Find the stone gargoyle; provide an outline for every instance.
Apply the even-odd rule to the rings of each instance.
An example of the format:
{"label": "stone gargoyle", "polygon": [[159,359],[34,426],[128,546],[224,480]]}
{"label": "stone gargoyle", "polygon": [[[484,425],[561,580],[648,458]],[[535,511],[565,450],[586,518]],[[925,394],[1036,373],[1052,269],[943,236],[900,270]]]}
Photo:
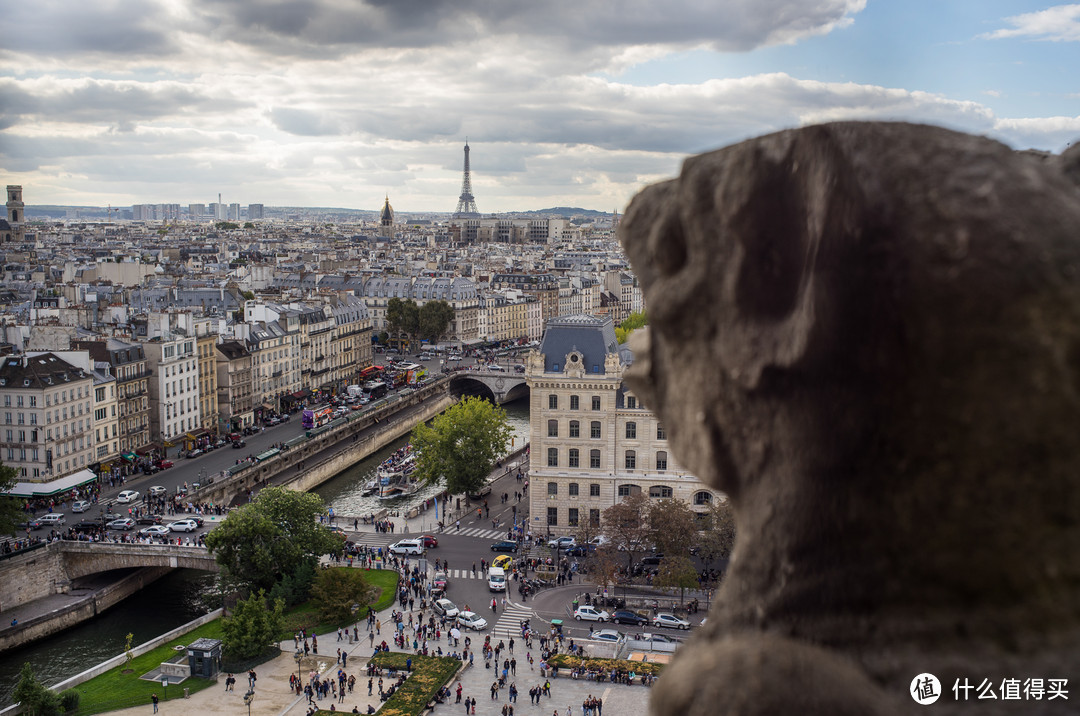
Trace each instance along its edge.
{"label": "stone gargoyle", "polygon": [[[779,132],[687,160],[679,177],[643,190],[628,208],[619,234],[646,296],[650,328],[632,337],[635,359],[626,380],[665,424],[679,461],[731,498],[738,526],[735,553],[707,623],[659,680],[650,704],[655,716],[799,714],[1061,714],[1080,713],[1080,146],[1058,156],[1017,151],[990,139],[906,123],[837,123]],[[916,703],[913,679],[924,672],[939,679],[939,700],[929,707]],[[1067,678],[1068,700],[1048,692]]]}

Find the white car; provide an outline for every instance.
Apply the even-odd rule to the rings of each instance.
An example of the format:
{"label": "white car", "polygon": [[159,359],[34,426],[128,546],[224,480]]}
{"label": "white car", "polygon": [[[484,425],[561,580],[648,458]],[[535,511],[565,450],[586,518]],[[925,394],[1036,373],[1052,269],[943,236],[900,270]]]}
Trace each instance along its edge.
{"label": "white car", "polygon": [[149,494],[154,497],[163,496],[168,492],[164,486],[153,486],[149,488]]}
{"label": "white car", "polygon": [[669,613],[658,613],[652,620],[653,627],[668,627],[688,630],[691,626],[689,622]]}
{"label": "white car", "polygon": [[394,554],[415,555],[420,555],[424,553],[424,546],[422,541],[414,539],[405,539],[397,542],[389,546],[389,551]]}
{"label": "white car", "polygon": [[575,537],[566,536],[560,537],[548,541],[547,546],[550,548],[558,548],[565,549],[576,546],[576,541]]}
{"label": "white car", "polygon": [[439,599],[434,602],[434,610],[439,613],[448,618],[453,618],[459,616],[459,610],[455,604],[449,599]]}
{"label": "white car", "polygon": [[161,525],[153,525],[155,526],[146,527],[138,531],[140,535],[152,537],[155,536],[167,536],[170,530],[169,527]]}
{"label": "white car", "polygon": [[463,611],[458,614],[457,619],[458,625],[464,628],[479,631],[487,628],[487,623],[485,619],[472,611]]}
{"label": "white car", "polygon": [[92,503],[84,500],[74,501],[71,508],[73,513],[82,513],[86,512],[92,507]]}
{"label": "white car", "polygon": [[120,492],[117,498],[117,503],[131,503],[137,501],[140,495],[139,491],[129,490],[125,490]]}
{"label": "white car", "polygon": [[574,618],[579,621],[583,620],[605,622],[610,619],[609,613],[603,610],[598,610],[594,607],[589,605],[581,605],[574,613]]}
{"label": "white car", "polygon": [[174,522],[168,525],[169,530],[175,532],[191,532],[198,528],[198,524],[194,520],[187,519]]}
{"label": "white car", "polygon": [[612,629],[601,629],[591,633],[589,638],[594,640],[614,643],[621,642],[624,638],[624,634],[618,630]]}

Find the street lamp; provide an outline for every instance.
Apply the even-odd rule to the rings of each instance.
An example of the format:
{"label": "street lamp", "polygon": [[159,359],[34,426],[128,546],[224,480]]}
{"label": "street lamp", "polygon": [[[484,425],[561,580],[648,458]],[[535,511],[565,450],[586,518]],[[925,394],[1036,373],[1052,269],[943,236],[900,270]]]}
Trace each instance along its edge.
{"label": "street lamp", "polygon": [[298,673],[298,681],[302,681],[301,670],[301,662],[303,658],[303,653],[298,647],[293,657],[297,663]]}
{"label": "street lamp", "polygon": [[249,691],[245,694],[243,698],[243,702],[247,705],[248,709],[248,716],[250,716],[251,710],[251,705],[254,699],[255,693],[253,689],[249,689]]}

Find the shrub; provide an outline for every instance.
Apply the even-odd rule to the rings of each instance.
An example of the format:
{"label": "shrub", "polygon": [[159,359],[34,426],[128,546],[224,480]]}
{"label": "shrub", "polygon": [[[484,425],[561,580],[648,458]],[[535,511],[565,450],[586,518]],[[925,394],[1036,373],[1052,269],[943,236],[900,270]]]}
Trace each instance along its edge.
{"label": "shrub", "polygon": [[601,669],[605,671],[620,669],[627,672],[646,673],[653,676],[658,676],[666,665],[659,663],[588,657],[584,658],[562,654],[550,656],[546,663],[550,665],[560,668],[575,668],[582,665],[587,669]]}
{"label": "shrub", "polygon": [[79,706],[80,696],[79,692],[74,689],[68,689],[59,693],[61,707],[64,712],[73,712],[77,710]]}

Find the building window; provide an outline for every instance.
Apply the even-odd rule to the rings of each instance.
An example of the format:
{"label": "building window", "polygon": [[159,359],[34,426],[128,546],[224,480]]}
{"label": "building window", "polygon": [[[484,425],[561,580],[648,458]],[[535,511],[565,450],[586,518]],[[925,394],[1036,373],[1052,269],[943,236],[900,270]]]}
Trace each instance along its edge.
{"label": "building window", "polygon": [[601,518],[599,509],[590,509],[589,518],[590,526],[596,528],[600,527],[600,522]]}
{"label": "building window", "polygon": [[558,396],[554,394],[548,396],[549,409],[553,410],[558,408]]}
{"label": "building window", "polygon": [[579,410],[579,395],[570,395],[570,410]]}
{"label": "building window", "polygon": [[[570,449],[568,452],[568,466],[572,468],[576,468],[580,466],[579,449]],[[571,494],[576,494],[576,485],[573,485]]]}
{"label": "building window", "polygon": [[666,440],[666,432],[664,428],[661,424],[657,424],[656,432],[656,436],[658,440]]}
{"label": "building window", "polygon": [[558,437],[558,420],[548,420],[548,437]]}
{"label": "building window", "polygon": [[649,488],[649,498],[671,498],[673,495],[672,487],[655,485]]}
{"label": "building window", "polygon": [[558,507],[548,507],[547,512],[547,522],[548,526],[558,526]]}
{"label": "building window", "polygon": [[568,488],[568,493],[570,496],[577,497],[579,494],[579,487],[578,483],[569,483]]}
{"label": "building window", "polygon": [[600,469],[601,465],[601,459],[599,450],[590,450],[590,469]]}
{"label": "building window", "polygon": [[579,512],[578,508],[568,508],[568,525],[572,527],[578,526],[579,522]]}
{"label": "building window", "polygon": [[695,494],[693,500],[694,505],[698,505],[699,506],[712,504],[713,497],[711,493],[704,491],[700,491]]}
{"label": "building window", "polygon": [[547,463],[548,467],[558,467],[558,448],[549,448],[547,454]]}
{"label": "building window", "polygon": [[570,421],[569,426],[569,438],[576,438],[580,437],[580,425],[579,421]]}
{"label": "building window", "polygon": [[29,401],[30,408],[31,407],[37,407],[36,396],[30,396]]}
{"label": "building window", "polygon": [[547,483],[547,490],[549,496],[557,496],[558,492],[558,483],[553,481]]}
{"label": "building window", "polygon": [[626,422],[626,439],[636,439],[636,422]]}
{"label": "building window", "polygon": [[627,396],[627,409],[637,409],[637,401],[636,397],[632,396]]}
{"label": "building window", "polygon": [[601,439],[601,423],[598,421],[591,421],[591,438],[596,439]]}
{"label": "building window", "polygon": [[633,484],[623,484],[618,486],[617,493],[619,497],[626,497],[635,494],[640,494],[641,490],[640,486]]}
{"label": "building window", "polygon": [[636,468],[636,451],[632,450],[628,450],[625,454],[625,468],[628,470],[632,470]]}
{"label": "building window", "polygon": [[659,471],[663,471],[667,469],[667,460],[668,460],[666,451],[660,451],[656,453],[656,469]]}
{"label": "building window", "polygon": [[591,399],[592,407],[592,411],[597,411],[601,410],[601,400],[600,396],[592,396],[592,401]]}

